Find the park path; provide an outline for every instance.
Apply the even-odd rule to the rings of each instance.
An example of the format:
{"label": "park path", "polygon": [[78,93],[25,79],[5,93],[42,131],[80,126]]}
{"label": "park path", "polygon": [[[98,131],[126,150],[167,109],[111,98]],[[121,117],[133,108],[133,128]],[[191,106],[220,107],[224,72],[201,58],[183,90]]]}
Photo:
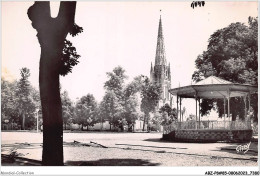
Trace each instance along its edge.
{"label": "park path", "polygon": [[[161,141],[162,133],[109,133],[105,132],[101,133],[87,132],[89,133],[64,133],[64,162],[72,165],[76,165],[80,162],[97,161],[101,161],[109,164],[115,159],[120,160],[120,163],[127,158],[132,164],[140,162],[140,165],[152,165],[175,166],[189,166],[204,165],[202,166],[226,165],[230,166],[235,165],[246,165],[253,166],[257,165],[257,144],[253,143],[250,145],[250,149],[246,154],[242,153],[238,153],[234,150],[238,144],[230,143],[177,143]],[[42,146],[42,133],[26,132],[2,132],[2,149],[1,153],[6,154],[10,153],[10,150],[14,149],[24,157],[37,160],[41,160]],[[74,141],[87,144],[93,142],[100,144],[109,148],[91,147],[76,145]],[[195,162],[190,162],[192,160]]]}

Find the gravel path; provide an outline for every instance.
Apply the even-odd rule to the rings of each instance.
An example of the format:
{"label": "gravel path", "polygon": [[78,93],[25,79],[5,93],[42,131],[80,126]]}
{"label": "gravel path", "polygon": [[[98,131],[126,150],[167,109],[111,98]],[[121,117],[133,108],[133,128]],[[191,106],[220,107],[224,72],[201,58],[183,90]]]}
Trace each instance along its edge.
{"label": "gravel path", "polygon": [[[137,166],[135,165],[142,166],[257,166],[257,143],[251,144],[251,148],[246,154],[238,153],[233,149],[239,144],[229,143],[177,143],[161,141],[159,140],[163,135],[159,133],[95,133],[64,133],[64,160],[67,165],[88,165],[93,166],[97,165],[110,166],[110,165],[117,166]],[[39,160],[41,160],[41,155],[42,149],[41,145],[42,141],[42,133],[22,132],[2,132],[2,154],[9,154],[11,149],[16,148],[17,153],[20,153],[22,157]],[[75,145],[74,141],[77,141],[81,143],[89,143],[92,141],[103,145],[109,148],[92,147],[79,145]]]}

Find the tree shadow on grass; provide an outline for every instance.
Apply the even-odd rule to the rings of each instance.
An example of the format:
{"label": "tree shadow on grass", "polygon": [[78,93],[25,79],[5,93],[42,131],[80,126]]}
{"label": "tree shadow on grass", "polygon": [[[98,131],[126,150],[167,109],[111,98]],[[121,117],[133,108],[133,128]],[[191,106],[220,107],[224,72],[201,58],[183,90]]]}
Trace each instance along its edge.
{"label": "tree shadow on grass", "polygon": [[161,164],[157,163],[152,163],[147,160],[137,159],[99,159],[101,160],[89,161],[67,161],[65,164],[65,165],[70,166],[157,166]]}
{"label": "tree shadow on grass", "polygon": [[167,141],[162,139],[163,138],[150,138],[142,140],[145,141],[154,142],[167,143],[171,143],[171,141]]}
{"label": "tree shadow on grass", "polygon": [[[144,145],[129,144],[116,144],[114,145],[118,145],[125,146],[123,145],[128,146],[133,146],[144,147],[153,148],[157,148],[172,149],[188,149],[186,148],[176,147],[172,147],[158,146]],[[151,150],[146,150],[149,151]]]}
{"label": "tree shadow on grass", "polygon": [[172,140],[168,140],[161,138],[151,138],[147,139],[142,140],[144,141],[154,142],[161,143],[199,143],[201,144],[206,143],[204,144],[211,143],[216,143],[218,142],[204,141],[196,141],[180,140],[176,140],[178,139]]}

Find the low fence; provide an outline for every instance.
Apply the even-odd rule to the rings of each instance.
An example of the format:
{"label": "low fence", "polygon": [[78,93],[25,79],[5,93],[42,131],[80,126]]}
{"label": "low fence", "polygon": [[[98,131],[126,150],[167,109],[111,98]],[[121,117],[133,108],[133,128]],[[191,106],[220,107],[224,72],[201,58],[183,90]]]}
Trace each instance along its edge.
{"label": "low fence", "polygon": [[163,134],[167,134],[175,130],[194,130],[198,129],[203,130],[250,130],[252,129],[250,121],[242,121],[238,120],[236,121],[202,121],[198,122],[194,121],[176,122],[174,122],[168,125],[164,125],[163,128]]}

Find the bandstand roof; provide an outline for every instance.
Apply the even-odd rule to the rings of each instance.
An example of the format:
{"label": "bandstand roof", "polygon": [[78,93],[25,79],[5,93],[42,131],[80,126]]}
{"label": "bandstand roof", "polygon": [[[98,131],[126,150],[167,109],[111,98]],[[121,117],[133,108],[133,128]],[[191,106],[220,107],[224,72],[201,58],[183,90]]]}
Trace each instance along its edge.
{"label": "bandstand roof", "polygon": [[197,98],[221,98],[228,97],[228,93],[230,97],[234,97],[245,96],[250,93],[250,94],[253,93],[257,92],[258,88],[259,87],[255,86],[244,84],[233,83],[214,76],[210,76],[210,77],[196,83],[197,84],[181,87],[175,88],[168,91],[173,95],[177,95],[184,98],[195,98],[197,94]]}

